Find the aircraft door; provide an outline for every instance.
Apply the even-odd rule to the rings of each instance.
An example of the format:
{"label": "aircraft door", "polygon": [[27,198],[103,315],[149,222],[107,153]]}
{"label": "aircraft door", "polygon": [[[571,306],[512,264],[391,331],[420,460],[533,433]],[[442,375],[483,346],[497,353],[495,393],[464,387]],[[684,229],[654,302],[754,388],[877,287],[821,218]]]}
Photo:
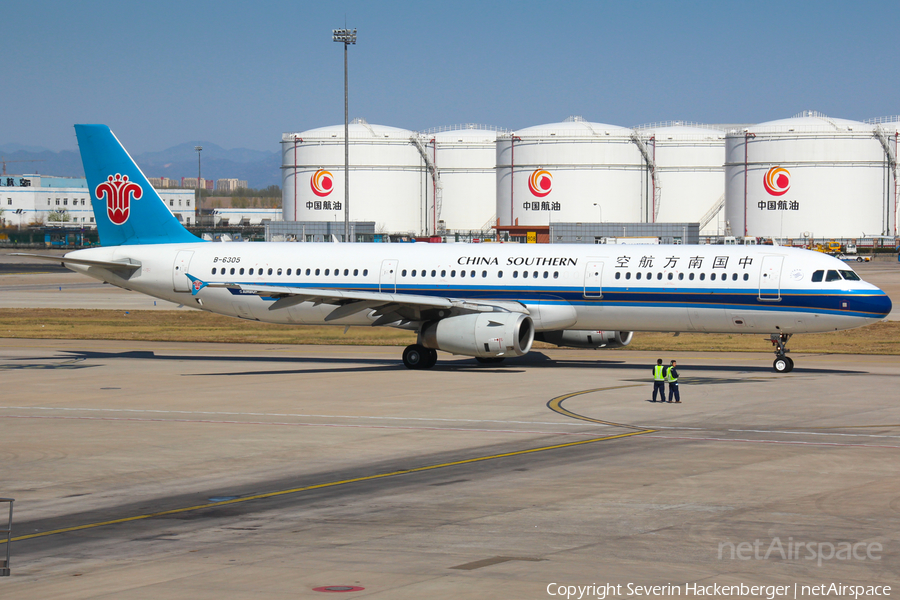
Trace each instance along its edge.
{"label": "aircraft door", "polygon": [[190,291],[190,282],[186,275],[188,271],[193,253],[193,251],[182,250],[177,253],[173,267],[173,289],[177,292],[186,292]]}
{"label": "aircraft door", "polygon": [[602,283],[603,261],[588,261],[585,268],[584,283],[584,297],[602,298]]}
{"label": "aircraft door", "polygon": [[396,280],[398,263],[398,259],[387,259],[382,261],[381,273],[379,279],[379,291],[386,293],[396,293]]}
{"label": "aircraft door", "polygon": [[780,282],[783,256],[769,255],[763,257],[760,274],[759,287],[759,300],[766,301],[780,301]]}

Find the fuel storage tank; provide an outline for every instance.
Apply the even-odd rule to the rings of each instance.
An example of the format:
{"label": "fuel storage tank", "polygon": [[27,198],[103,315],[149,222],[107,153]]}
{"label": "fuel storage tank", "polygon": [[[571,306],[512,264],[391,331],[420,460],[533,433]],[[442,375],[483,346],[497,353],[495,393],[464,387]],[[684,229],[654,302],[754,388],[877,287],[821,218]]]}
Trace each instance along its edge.
{"label": "fuel storage tank", "polygon": [[654,192],[651,202],[654,222],[701,222],[701,232],[712,235],[719,233],[719,224],[724,225],[724,219],[716,218],[723,212],[724,194],[725,131],[708,125],[676,121],[638,126],[635,130],[645,147],[651,169],[651,188]]}
{"label": "fuel storage tank", "polygon": [[571,117],[564,122],[535,126],[498,136],[496,147],[497,165],[497,190],[496,213],[501,225],[548,225],[552,222],[645,222],[650,220],[648,197],[648,169],[631,129],[607,124],[589,122],[580,117]]}
{"label": "fuel storage tank", "polygon": [[[425,207],[426,173],[424,161],[412,139],[415,134],[408,130],[380,125],[371,125],[358,118],[349,127],[350,221],[375,221],[377,231],[421,233],[425,229],[426,217]],[[283,212],[285,221],[343,221],[345,196],[344,155],[344,128],[343,124],[313,129],[299,133],[285,133],[282,137]]]}
{"label": "fuel storage tank", "polygon": [[725,217],[734,235],[786,238],[859,237],[866,235],[890,235],[894,230],[894,201],[892,197],[892,175],[885,148],[872,124],[828,117],[814,111],[806,111],[791,118],[764,123],[741,130],[730,131],[726,137],[725,179],[726,187]]}
{"label": "fuel storage tank", "polygon": [[466,124],[432,129],[421,133],[429,166],[429,186],[427,190],[426,211],[429,217],[428,232],[488,230],[494,223],[496,211],[496,141],[498,134],[506,131],[492,126]]}

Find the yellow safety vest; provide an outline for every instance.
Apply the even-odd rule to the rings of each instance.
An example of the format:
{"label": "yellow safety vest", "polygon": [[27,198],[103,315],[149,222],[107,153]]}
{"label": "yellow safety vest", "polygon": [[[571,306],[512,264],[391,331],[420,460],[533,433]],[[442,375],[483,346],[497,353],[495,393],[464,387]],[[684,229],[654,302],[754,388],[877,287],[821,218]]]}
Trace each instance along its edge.
{"label": "yellow safety vest", "polygon": [[666,369],[666,379],[671,383],[677,383],[678,381],[677,377],[675,378],[674,379],[671,375],[672,368],[671,366]]}
{"label": "yellow safety vest", "polygon": [[665,379],[664,369],[665,369],[663,365],[658,365],[653,368],[654,381],[664,381]]}

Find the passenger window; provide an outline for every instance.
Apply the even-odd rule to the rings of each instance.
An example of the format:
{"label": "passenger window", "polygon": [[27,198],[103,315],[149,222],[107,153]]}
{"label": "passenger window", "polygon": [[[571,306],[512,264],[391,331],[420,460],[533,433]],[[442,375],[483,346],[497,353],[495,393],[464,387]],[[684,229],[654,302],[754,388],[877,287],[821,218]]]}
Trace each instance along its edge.
{"label": "passenger window", "polygon": [[[402,277],[406,277],[407,273],[406,269],[402,270],[401,275]],[[327,275],[327,272],[326,273]]]}
{"label": "passenger window", "polygon": [[745,273],[743,276],[743,280],[746,281],[750,280],[749,279],[749,274]]}
{"label": "passenger window", "polygon": [[737,273],[733,273],[732,277],[732,281],[737,281],[738,277],[738,275]]}
{"label": "passenger window", "polygon": [[549,272],[545,271],[544,273],[543,271],[543,278],[547,279],[549,275]]}
{"label": "passenger window", "polygon": [[249,275],[253,275],[254,273],[254,268],[250,268],[249,271]]}
{"label": "passenger window", "polygon": [[211,272],[212,275],[215,275],[217,271],[217,268],[214,267]]}
{"label": "passenger window", "polygon": [[683,273],[679,273],[678,276],[678,280],[680,281],[684,279],[684,275]]}
{"label": "passenger window", "polygon": [[842,279],[840,275],[837,271],[833,270],[828,270],[826,276],[826,282],[840,281]]}
{"label": "passenger window", "polygon": [[714,273],[712,273],[710,277],[711,280],[714,281],[716,280],[716,274]]}
{"label": "passenger window", "polygon": [[432,270],[431,272],[431,276],[433,279],[436,275],[436,270]]}
{"label": "passenger window", "polygon": [[233,275],[235,274],[235,268],[232,267],[230,270],[230,274]]}
{"label": "passenger window", "polygon": [[277,275],[280,276],[282,275],[282,270],[280,267],[277,271]]}
{"label": "passenger window", "polygon": [[554,279],[557,279],[559,277],[559,273],[558,272],[554,272],[554,276],[553,274]]}
{"label": "passenger window", "polygon": [[349,269],[344,269],[344,276],[348,276],[349,274]]}
{"label": "passenger window", "polygon": [[307,268],[305,273],[308,277],[311,273],[311,270],[308,268]]}
{"label": "passenger window", "polygon": [[646,279],[650,280],[651,278],[652,280],[652,273],[648,272],[646,275]]}
{"label": "passenger window", "polygon": [[626,277],[625,275],[626,280],[630,280],[631,278],[631,272],[626,272]]}
{"label": "passenger window", "polygon": [[502,278],[503,276],[503,271],[498,271],[498,278]]}
{"label": "passenger window", "polygon": [[487,271],[485,271],[487,270],[483,271],[482,276],[484,278],[488,277],[487,276]]}
{"label": "passenger window", "polygon": [[368,270],[366,269],[364,269],[363,274],[363,276],[367,276],[368,272]]}
{"label": "passenger window", "polygon": [[663,278],[663,274],[661,272],[657,274],[657,280],[661,280]]}
{"label": "passenger window", "polygon": [[470,272],[470,277],[474,277],[473,278],[476,276],[476,272],[473,270],[471,271]]}
{"label": "passenger window", "polygon": [[417,273],[417,270],[412,270],[411,275],[411,277],[415,277]]}
{"label": "passenger window", "polygon": [[353,274],[354,276],[358,276],[358,269],[354,269]]}
{"label": "passenger window", "polygon": [[518,271],[514,271],[513,276],[513,278],[518,278]]}
{"label": "passenger window", "polygon": [[689,280],[693,281],[695,277],[694,273],[690,273],[689,276]]}
{"label": "passenger window", "polygon": [[288,268],[286,272],[286,275],[290,276],[292,272],[292,269]]}
{"label": "passenger window", "polygon": [[533,278],[538,278],[538,274],[539,275],[537,271],[534,271],[533,274]]}
{"label": "passenger window", "polygon": [[446,277],[446,270],[442,270],[441,272],[441,276],[442,278]]}
{"label": "passenger window", "polygon": [[272,268],[268,268],[268,275],[272,275],[273,274],[273,270]]}
{"label": "passenger window", "polygon": [[621,272],[616,272],[615,275],[615,279],[619,280],[621,276]]}
{"label": "passenger window", "polygon": [[824,272],[823,270],[818,270],[813,273],[811,281],[814,282],[822,282],[823,278]]}
{"label": "passenger window", "polygon": [[223,276],[226,272],[226,269],[224,268],[225,267],[221,268],[221,273]]}
{"label": "passenger window", "polygon": [[[330,273],[330,269],[325,269],[324,274],[326,276],[328,276]],[[271,273],[271,268],[270,271]]]}
{"label": "passenger window", "polygon": [[317,277],[320,273],[320,269],[318,268],[316,269],[315,270],[315,274]]}
{"label": "passenger window", "polygon": [[460,277],[466,277],[466,272],[463,270],[461,270],[460,273]]}
{"label": "passenger window", "polygon": [[667,278],[668,280],[672,280],[674,276],[674,274],[670,272],[669,274],[668,272]]}
{"label": "passenger window", "polygon": [[528,273],[527,271],[523,271],[523,275],[522,273],[523,278],[528,278]]}
{"label": "passenger window", "polygon": [[705,273],[701,273],[699,277],[699,278],[701,281],[705,280]]}
{"label": "passenger window", "polygon": [[860,277],[853,271],[845,270],[840,271],[844,279],[854,281],[861,281]]}
{"label": "passenger window", "polygon": [[239,270],[239,274],[242,275],[244,275],[245,270],[244,268],[240,268]]}
{"label": "passenger window", "polygon": [[451,270],[451,278],[454,278],[456,276],[456,272],[455,270]]}
{"label": "passenger window", "polygon": [[637,272],[636,275],[636,279],[639,280],[642,278],[642,274],[641,272]]}

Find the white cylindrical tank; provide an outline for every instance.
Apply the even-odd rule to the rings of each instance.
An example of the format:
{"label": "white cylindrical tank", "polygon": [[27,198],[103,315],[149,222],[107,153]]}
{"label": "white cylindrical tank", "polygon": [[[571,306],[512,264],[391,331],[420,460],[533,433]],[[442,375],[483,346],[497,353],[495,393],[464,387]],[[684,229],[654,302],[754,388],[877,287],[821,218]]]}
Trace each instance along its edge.
{"label": "white cylindrical tank", "polygon": [[[430,214],[429,231],[453,230],[458,231],[488,230],[494,223],[496,211],[496,136],[504,131],[492,127],[468,124],[430,130],[422,133],[421,137],[426,145],[429,158],[437,169],[440,185],[439,190],[430,176],[426,209]],[[436,192],[439,199],[437,206],[434,200]]]}
{"label": "white cylindrical tank", "polygon": [[[363,120],[355,120],[349,127],[350,221],[375,221],[377,231],[422,233],[425,223],[424,197],[426,182],[424,162],[412,139],[414,132],[389,126],[370,125]],[[287,133],[282,136],[283,213],[286,221],[343,221],[345,192],[344,159],[344,125],[338,125],[309,130],[301,133]]]}
{"label": "white cylindrical tank", "polygon": [[726,137],[726,218],[733,234],[759,237],[802,238],[805,234],[816,238],[890,234],[894,228],[893,201],[890,195],[892,177],[885,158],[885,150],[872,125],[856,121],[831,118],[809,110],[791,118],[759,124],[742,131],[730,131]]}
{"label": "white cylindrical tank", "polygon": [[632,138],[632,130],[618,126],[587,122],[579,117],[571,117],[564,122],[531,127],[497,137],[497,216],[501,225],[548,225],[552,222],[648,222],[647,183],[647,168],[638,146]]}
{"label": "white cylindrical tank", "polygon": [[896,116],[883,117],[867,120],[866,124],[871,124],[875,129],[876,134],[880,137],[880,141],[885,147],[885,154],[893,158],[895,166],[892,170],[889,192],[892,196],[894,223],[892,235],[897,236],[898,232],[898,222],[900,222],[900,169],[895,164],[900,155],[900,116]]}
{"label": "white cylindrical tank", "polygon": [[713,235],[719,233],[717,225],[725,220],[716,218],[721,213],[724,191],[725,131],[704,125],[679,122],[669,122],[642,126],[635,129],[644,142],[655,166],[651,183],[656,186],[656,197],[651,199],[654,222],[701,222],[701,233]]}

